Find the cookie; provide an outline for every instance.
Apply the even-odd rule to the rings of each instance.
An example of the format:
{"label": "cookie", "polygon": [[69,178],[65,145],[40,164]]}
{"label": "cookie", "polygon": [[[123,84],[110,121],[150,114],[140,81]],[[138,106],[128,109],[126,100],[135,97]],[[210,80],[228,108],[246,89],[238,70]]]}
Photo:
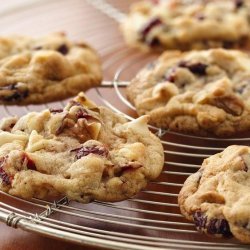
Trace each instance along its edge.
{"label": "cookie", "polygon": [[250,66],[250,59],[248,55],[242,52],[232,50],[218,49],[211,49],[202,51],[182,52],[174,51],[166,52],[154,63],[150,64],[137,74],[127,89],[127,94],[128,98],[135,106],[139,115],[148,114],[150,117],[150,123],[158,127],[174,131],[206,136],[206,135],[227,136],[235,135],[242,132],[250,130]]}
{"label": "cookie", "polygon": [[129,15],[124,21],[121,26],[126,42],[133,47],[139,48],[145,51],[153,50],[172,49],[188,50],[193,49],[204,49],[220,47],[229,48],[243,48],[248,47],[249,43],[250,23],[250,0],[187,0],[153,0],[151,1],[142,1],[132,5]]}
{"label": "cookie", "polygon": [[163,149],[159,138],[152,134],[147,127],[148,116],[144,116],[129,123],[123,116],[114,113],[105,107],[98,107],[81,93],[63,109],[55,109],[29,113],[20,118],[12,117],[1,120],[0,125],[0,189],[12,195],[28,199],[33,197],[42,198],[58,195],[65,195],[70,199],[85,203],[95,200],[104,201],[119,201],[132,197],[146,186],[147,182],[158,177],[162,170],[164,159]]}
{"label": "cookie", "polygon": [[101,83],[102,75],[100,61],[95,51],[84,43],[74,43],[68,40],[63,33],[56,33],[43,37],[37,39],[23,36],[0,37],[0,103],[11,104],[18,104],[41,103],[64,99],[64,98],[78,94],[79,92],[98,85]]}
{"label": "cookie", "polygon": [[194,221],[198,230],[207,234],[219,237],[229,237],[233,236],[245,243],[250,243],[250,216],[249,212],[250,204],[250,147],[246,146],[238,146],[234,145],[228,147],[222,152],[205,159],[199,171],[191,175],[185,182],[179,195],[178,200],[182,214],[189,220]]}

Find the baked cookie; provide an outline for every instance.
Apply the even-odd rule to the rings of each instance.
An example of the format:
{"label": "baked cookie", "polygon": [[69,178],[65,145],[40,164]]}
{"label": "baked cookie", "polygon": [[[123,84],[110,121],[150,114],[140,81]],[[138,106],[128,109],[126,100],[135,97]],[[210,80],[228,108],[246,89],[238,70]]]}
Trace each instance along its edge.
{"label": "baked cookie", "polygon": [[153,0],[151,1],[143,1],[133,4],[128,16],[124,21],[121,26],[124,36],[128,44],[133,47],[137,47],[147,51],[151,49],[178,49],[182,50],[197,49],[203,49],[219,47],[230,48],[243,48],[247,46],[249,42],[250,24],[250,1],[248,0],[167,0]]}
{"label": "baked cookie", "polygon": [[249,212],[250,204],[250,147],[246,146],[238,146],[234,145],[227,148],[222,152],[205,159],[199,171],[193,174],[186,180],[178,198],[179,203],[182,214],[189,220],[194,221],[198,230],[207,234],[222,237],[227,237],[234,236],[242,242],[250,243],[250,216]]}
{"label": "baked cookie", "polygon": [[69,41],[63,33],[55,33],[38,39],[22,36],[0,37],[0,103],[13,104],[18,104],[41,103],[58,100],[77,94],[81,91],[86,90],[91,87],[101,84],[102,75],[100,61],[95,51],[87,45],[83,43],[73,43]]}
{"label": "baked cookie", "polygon": [[148,117],[145,116],[130,122],[121,116],[104,107],[98,107],[84,96],[85,95],[81,93],[63,109],[45,110],[41,112],[32,112],[20,118],[7,118],[2,120],[0,124],[0,189],[13,195],[28,199],[33,197],[44,198],[53,195],[65,195],[70,199],[85,203],[94,199],[102,201],[120,201],[133,196],[146,186],[147,182],[156,178],[162,170],[164,159],[162,146],[160,140],[150,132],[147,126]]}
{"label": "baked cookie", "polygon": [[205,135],[214,134],[218,136],[230,136],[250,129],[250,59],[248,55],[238,51],[221,49],[212,49],[205,51],[195,51],[183,53],[175,51],[170,52],[166,52],[154,63],[149,65],[140,72],[132,81],[127,90],[128,99],[135,105],[139,115],[148,114],[150,117],[150,123],[159,127],[175,131],[200,135]]}

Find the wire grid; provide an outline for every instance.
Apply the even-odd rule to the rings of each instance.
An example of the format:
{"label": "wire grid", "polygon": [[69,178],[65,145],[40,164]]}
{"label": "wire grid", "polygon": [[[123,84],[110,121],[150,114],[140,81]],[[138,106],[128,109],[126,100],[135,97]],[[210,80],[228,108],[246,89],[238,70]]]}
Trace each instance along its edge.
{"label": "wire grid", "polygon": [[[9,226],[35,232],[52,237],[78,243],[104,247],[111,249],[230,249],[248,249],[248,246],[240,244],[234,240],[226,241],[215,239],[211,239],[198,233],[192,223],[186,221],[180,213],[177,203],[178,192],[187,177],[198,169],[203,159],[222,150],[230,144],[249,144],[250,138],[242,138],[226,139],[195,137],[163,130],[151,127],[153,132],[161,138],[165,152],[165,163],[163,172],[157,181],[150,183],[147,189],[139,194],[134,198],[126,201],[115,203],[94,202],[90,204],[80,204],[63,197],[53,201],[34,199],[28,201],[0,192],[0,220],[4,222]],[[104,65],[105,70],[115,65],[119,66],[112,83],[105,81],[102,86],[95,90],[101,101],[107,106],[117,112],[121,113],[129,119],[134,119],[134,108],[125,98],[124,90],[130,77],[128,72],[135,71],[146,63],[145,56],[123,49],[123,45],[114,43],[110,48],[106,47],[99,51],[104,57],[110,55]],[[18,114],[24,114],[30,111],[59,106],[64,107],[66,102],[59,102],[40,106],[33,105],[18,107]],[[17,108],[10,106],[1,106],[0,110],[3,116],[15,115]],[[109,5],[103,1],[98,0],[99,10],[105,3],[106,13],[110,13]],[[117,15],[114,8],[112,16],[119,19],[123,15]],[[112,92],[112,99],[105,91]],[[146,59],[150,61],[151,57]]]}

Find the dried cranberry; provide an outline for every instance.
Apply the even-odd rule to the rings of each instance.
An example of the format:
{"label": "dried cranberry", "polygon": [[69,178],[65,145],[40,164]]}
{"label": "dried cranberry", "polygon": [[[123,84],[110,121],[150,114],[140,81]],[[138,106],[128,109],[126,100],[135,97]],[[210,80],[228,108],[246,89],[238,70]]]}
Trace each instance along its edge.
{"label": "dried cranberry", "polygon": [[88,114],[87,110],[86,110],[82,108],[78,110],[77,109],[76,115],[77,119],[83,118],[88,119],[93,117],[89,114]]}
{"label": "dried cranberry", "polygon": [[85,146],[71,150],[71,152],[76,152],[75,158],[78,159],[79,159],[90,154],[94,154],[99,155],[105,157],[107,157],[109,152],[108,152],[107,148],[103,146],[96,145],[94,146]]}
{"label": "dried cranberry", "polygon": [[164,77],[164,80],[174,83],[176,80],[176,68],[173,68],[167,72]]}
{"label": "dried cranberry", "polygon": [[163,24],[160,18],[156,17],[152,19],[140,30],[141,37],[142,35],[142,40],[145,41],[146,41],[146,38],[149,32],[154,28],[158,26]]}
{"label": "dried cranberry", "polygon": [[12,181],[13,177],[9,176],[3,168],[6,162],[7,159],[7,155],[6,157],[2,157],[0,160],[0,178],[1,178],[3,183],[7,185],[10,185]]}
{"label": "dried cranberry", "polygon": [[67,46],[68,45],[63,44],[61,45],[57,48],[57,51],[64,55],[66,55],[68,53],[69,49]]}
{"label": "dried cranberry", "polygon": [[224,238],[225,237],[231,237],[232,235],[231,231],[230,230],[229,224],[228,224],[227,220],[223,219],[211,219],[207,227],[207,232],[210,234],[222,234]]}
{"label": "dried cranberry", "polygon": [[15,92],[11,95],[7,97],[4,98],[4,100],[8,102],[15,101],[20,101],[27,97],[29,92],[27,91],[21,92],[17,92],[17,91]]}
{"label": "dried cranberry", "polygon": [[203,213],[201,211],[197,211],[193,214],[193,218],[197,229],[200,231],[206,230],[208,234],[214,235],[218,235],[219,234],[226,238],[231,237],[232,235],[228,222],[224,219],[216,219],[218,218],[211,219],[209,220],[207,216]]}
{"label": "dried cranberry", "polygon": [[195,225],[198,230],[201,230],[206,228],[207,220],[207,216],[203,216],[205,215],[201,212],[200,211],[196,211],[193,215],[193,220],[194,218]]}
{"label": "dried cranberry", "polygon": [[200,13],[199,12],[196,16],[196,17],[199,21],[203,21],[205,18],[204,14]]}
{"label": "dried cranberry", "polygon": [[241,8],[244,4],[244,1],[242,0],[235,0],[235,8],[237,9]]}
{"label": "dried cranberry", "polygon": [[146,42],[149,46],[153,48],[154,47],[156,47],[160,45],[161,44],[159,39],[156,37],[155,37],[149,41]]}
{"label": "dried cranberry", "polygon": [[70,107],[77,106],[81,106],[81,104],[80,103],[73,100],[71,100],[70,103]]}
{"label": "dried cranberry", "polygon": [[5,102],[20,101],[27,97],[29,93],[29,90],[26,88],[22,88],[18,87],[18,84],[11,84],[11,85],[0,87],[0,91],[3,90],[10,90],[11,92],[11,94],[7,96],[1,96],[2,100],[7,101]]}
{"label": "dried cranberry", "polygon": [[28,169],[33,170],[37,170],[36,167],[36,166],[33,160],[31,159],[30,158],[25,152],[22,159],[22,164],[25,165]]}
{"label": "dried cranberry", "polygon": [[55,114],[58,113],[62,113],[63,111],[63,109],[49,109],[51,113]]}
{"label": "dried cranberry", "polygon": [[192,73],[200,75],[205,75],[206,73],[206,68],[209,66],[203,63],[197,62],[199,63],[188,64],[188,62],[182,61],[177,65],[180,67],[184,68],[188,68]]}

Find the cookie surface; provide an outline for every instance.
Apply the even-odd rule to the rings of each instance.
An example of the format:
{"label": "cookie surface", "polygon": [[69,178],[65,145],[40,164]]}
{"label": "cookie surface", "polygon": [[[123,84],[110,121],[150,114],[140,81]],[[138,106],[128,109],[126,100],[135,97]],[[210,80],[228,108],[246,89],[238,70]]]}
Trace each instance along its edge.
{"label": "cookie surface", "polygon": [[250,0],[192,0],[188,1],[184,0],[153,0],[151,1],[142,1],[133,5],[128,16],[124,21],[121,26],[125,39],[130,46],[140,48],[146,51],[153,49],[178,49],[182,50],[199,49],[204,49],[220,47],[229,48],[245,48],[249,43],[250,21]]}
{"label": "cookie surface", "polygon": [[179,203],[182,214],[188,219],[194,221],[198,230],[208,234],[220,237],[231,237],[232,235],[243,242],[250,243],[250,228],[249,224],[250,218],[249,212],[250,202],[250,147],[246,146],[238,146],[234,145],[227,148],[222,152],[206,159],[197,173],[193,174],[186,180],[178,198]]}
{"label": "cookie surface", "polygon": [[133,196],[146,186],[147,182],[156,178],[162,170],[164,158],[162,146],[159,139],[148,130],[147,123],[148,118],[145,116],[130,122],[121,116],[116,114],[104,107],[98,107],[88,99],[81,93],[63,109],[45,110],[41,112],[32,112],[20,118],[15,117],[2,119],[0,125],[0,189],[13,195],[29,199],[33,197],[44,198],[53,195],[65,195],[71,199],[85,203],[94,199],[104,201],[120,201]]}
{"label": "cookie surface", "polygon": [[250,77],[250,59],[248,55],[238,51],[221,49],[211,49],[203,51],[195,51],[183,53],[175,51],[170,52],[166,52],[154,63],[149,65],[139,72],[128,87],[127,92],[128,99],[134,104],[139,115],[148,114],[150,117],[150,123],[159,127],[175,131],[200,135],[230,136],[250,129],[250,85],[249,81]]}
{"label": "cookie surface", "polygon": [[83,43],[79,44],[70,42],[63,33],[55,33],[38,39],[22,36],[0,37],[0,103],[13,104],[18,104],[41,103],[63,99],[76,94],[91,87],[101,84],[102,75],[100,61],[95,51],[87,45]]}

